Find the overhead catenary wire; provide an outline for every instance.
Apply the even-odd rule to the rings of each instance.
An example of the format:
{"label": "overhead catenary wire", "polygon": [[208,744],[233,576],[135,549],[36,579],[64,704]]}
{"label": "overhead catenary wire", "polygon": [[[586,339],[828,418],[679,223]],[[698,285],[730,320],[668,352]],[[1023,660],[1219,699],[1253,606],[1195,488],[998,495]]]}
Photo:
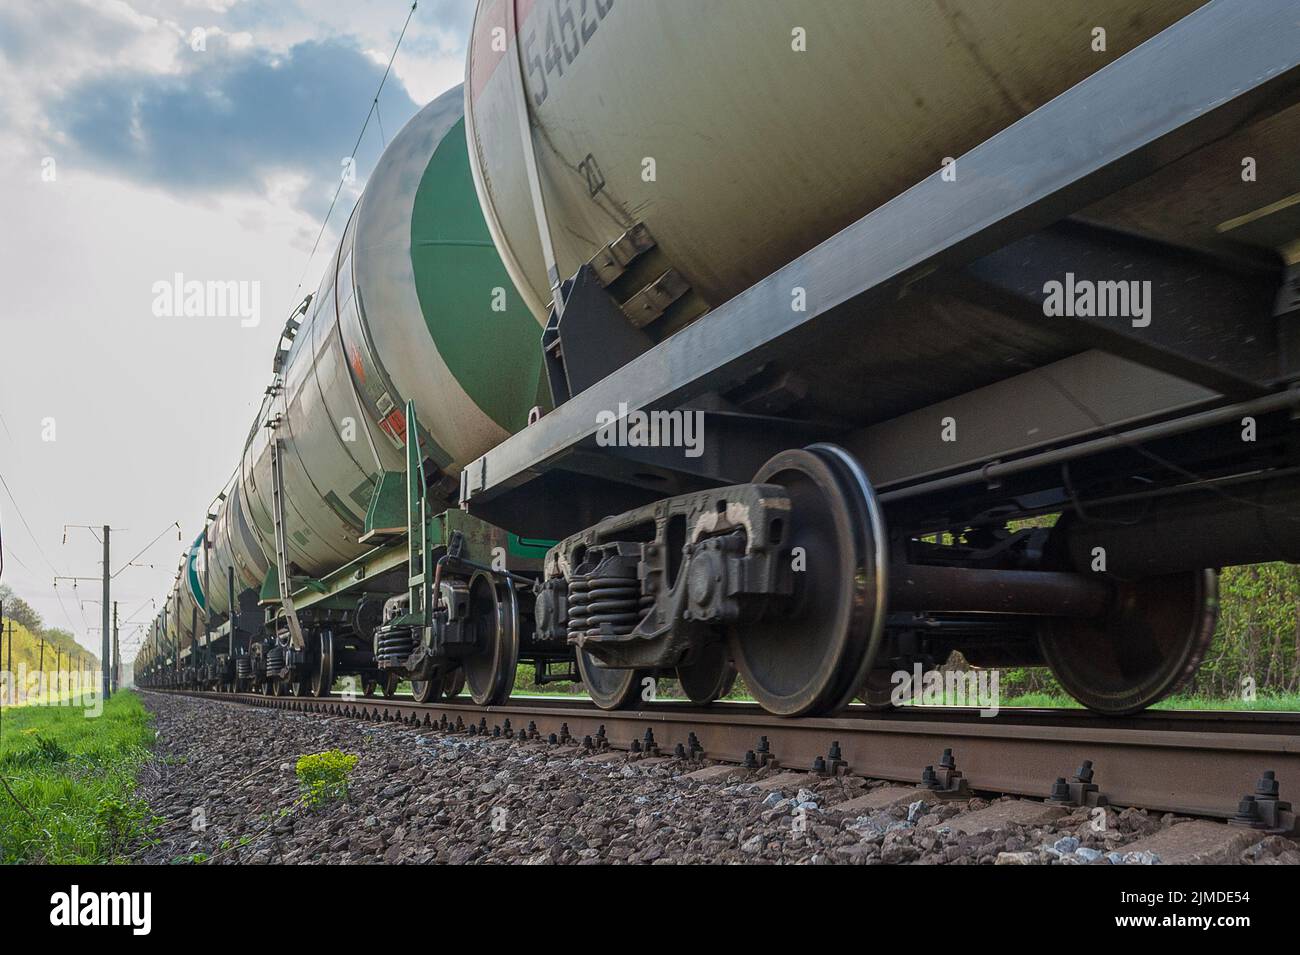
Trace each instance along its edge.
{"label": "overhead catenary wire", "polygon": [[41,547],[37,538],[26,519],[13,493],[3,475],[0,473],[0,484],[4,489],[12,504],[20,522],[27,532],[41,557],[56,575],[60,572],[50,560]]}
{"label": "overhead catenary wire", "polygon": [[[379,99],[409,24],[418,5],[418,0],[414,1],[411,6],[384,72],[350,154],[354,164],[356,154],[371,118],[377,112]],[[306,278],[311,265],[347,177],[341,176],[310,252],[308,259],[293,296],[296,300]]]}
{"label": "overhead catenary wire", "polygon": [[177,520],[168,525],[143,548],[116,571],[111,574],[111,578],[115,578],[126,569],[133,564],[134,561],[145,553],[155,544],[174,526],[177,531],[179,541],[183,532],[180,524]]}
{"label": "overhead catenary wire", "polygon": [[[0,483],[9,498],[20,521],[44,562],[56,575],[60,574],[58,569],[47,556],[26,519],[10,487],[2,474],[0,474]],[[56,585],[53,590],[65,619],[73,633],[77,629],[59,593]],[[2,559],[0,561],[0,570],[3,566]],[[20,565],[25,566],[20,559]]]}

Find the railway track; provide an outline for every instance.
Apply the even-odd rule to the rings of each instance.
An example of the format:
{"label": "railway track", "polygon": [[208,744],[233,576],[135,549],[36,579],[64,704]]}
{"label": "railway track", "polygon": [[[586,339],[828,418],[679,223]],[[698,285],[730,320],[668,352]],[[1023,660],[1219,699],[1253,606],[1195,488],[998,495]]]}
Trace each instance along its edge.
{"label": "railway track", "polygon": [[[522,735],[557,745],[599,747],[748,765],[772,762],[782,770],[848,774],[906,783],[921,783],[929,768],[939,771],[932,786],[1048,798],[1059,779],[1071,780],[1086,760],[1092,764],[1097,792],[1112,804],[1231,820],[1267,771],[1275,775],[1283,802],[1300,791],[1300,713],[1152,712],[1126,718],[1100,718],[1080,710],[1006,709],[990,718],[970,709],[927,707],[880,713],[854,707],[835,717],[790,720],[773,717],[752,704],[721,703],[705,708],[666,701],[635,710],[607,711],[568,700],[517,700],[493,708],[448,701],[421,703],[402,698],[272,697],[256,694],[149,689],[258,707],[411,725],[518,739]],[[1284,810],[1280,823],[1257,820],[1258,829],[1296,831],[1294,815]],[[957,776],[943,773],[944,751],[950,751]]]}

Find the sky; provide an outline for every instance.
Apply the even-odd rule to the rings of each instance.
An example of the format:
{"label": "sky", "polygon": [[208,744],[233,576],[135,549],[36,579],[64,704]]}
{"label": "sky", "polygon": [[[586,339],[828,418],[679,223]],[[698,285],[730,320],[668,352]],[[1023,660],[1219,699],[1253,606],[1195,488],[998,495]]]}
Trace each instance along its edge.
{"label": "sky", "polygon": [[[354,182],[343,172],[411,5],[409,0],[25,0],[0,6],[0,479],[0,523],[4,560],[1,578],[55,626],[70,630],[88,649],[99,650],[100,583],[54,583],[54,576],[99,577],[103,561],[97,531],[64,525],[112,525],[113,599],[119,603],[123,660],[135,656],[137,623],[148,623],[168,589],[183,548],[201,532],[204,514],[235,467],[270,373],[278,335],[292,307],[317,285],[346,218],[383,146],[422,105],[461,81],[474,0],[420,0],[354,161]],[[258,283],[260,319],[169,316],[158,304],[155,283],[173,283],[178,272],[186,281]],[[310,253],[339,182],[343,190],[314,256]]]}

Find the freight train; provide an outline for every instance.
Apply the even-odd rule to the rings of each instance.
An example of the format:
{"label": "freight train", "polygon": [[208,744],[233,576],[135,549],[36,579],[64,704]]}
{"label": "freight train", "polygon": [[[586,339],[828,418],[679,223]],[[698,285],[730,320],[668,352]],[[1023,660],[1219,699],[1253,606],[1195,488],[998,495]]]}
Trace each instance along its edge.
{"label": "freight train", "polygon": [[388,145],[353,212],[320,286],[289,318],[240,465],[188,552],[135,666],[139,684],[322,696],[347,675],[368,695],[410,681],[418,701],[465,693],[485,707],[508,699],[520,661],[533,664],[537,683],[580,680],[597,707],[627,707],[644,696],[647,678],[668,674],[701,706],[725,695],[738,673],[763,709],[792,717],[893,705],[894,674],[961,654],[976,667],[1046,665],[1070,695],[1100,714],[1136,713],[1177,689],[1196,671],[1216,627],[1217,567],[1300,556],[1300,5],[1293,2],[892,0],[714,0],[479,0],[463,86],[432,101]]}

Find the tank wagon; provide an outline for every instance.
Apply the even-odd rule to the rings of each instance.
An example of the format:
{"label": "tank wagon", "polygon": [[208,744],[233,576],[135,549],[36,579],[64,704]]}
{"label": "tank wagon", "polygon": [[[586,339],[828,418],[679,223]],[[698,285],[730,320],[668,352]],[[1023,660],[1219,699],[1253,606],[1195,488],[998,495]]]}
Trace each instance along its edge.
{"label": "tank wagon", "polygon": [[[833,712],[853,701],[888,707],[896,673],[939,664],[956,649],[975,666],[1047,665],[1072,696],[1100,713],[1134,713],[1173,691],[1196,670],[1215,628],[1218,566],[1300,557],[1300,158],[1300,3],[1033,3],[1009,18],[987,3],[672,2],[480,0],[461,98],[436,100],[393,142],[368,184],[321,290],[288,323],[273,382],[235,477],[189,555],[136,671],[148,682],[323,693],[343,673],[390,692],[407,677],[422,700],[467,686],[476,703],[503,702],[520,658],[534,661],[539,679],[581,679],[599,707],[629,706],[652,674],[674,674],[697,704],[723,695],[737,671],[762,707],[788,717]],[[342,417],[362,424],[360,443],[339,440]]]}
{"label": "tank wagon", "polygon": [[[477,576],[468,562],[500,551],[499,571],[540,567],[543,547],[447,510],[458,490],[457,474],[465,462],[523,426],[545,395],[537,322],[518,298],[493,247],[473,192],[463,127],[463,98],[458,88],[435,100],[414,117],[385,150],[316,291],[288,319],[272,364],[273,376],[234,475],[183,561],[169,598],[155,623],[150,654],[171,660],[172,678],[183,683],[258,687],[274,693],[324,693],[340,675],[356,675],[368,692],[380,685],[391,694],[400,675],[424,675],[417,692],[438,693],[442,668],[387,668],[385,662],[410,655],[406,630],[388,630],[377,658],[374,640],[388,619],[404,616],[400,594],[408,594],[408,493],[417,495],[441,538],[462,540],[456,567],[441,566],[441,600],[465,603],[470,593],[513,604],[513,596],[490,569]],[[480,683],[472,665],[467,674],[474,697],[498,698],[502,688]],[[420,545],[440,548],[424,527]]]}

